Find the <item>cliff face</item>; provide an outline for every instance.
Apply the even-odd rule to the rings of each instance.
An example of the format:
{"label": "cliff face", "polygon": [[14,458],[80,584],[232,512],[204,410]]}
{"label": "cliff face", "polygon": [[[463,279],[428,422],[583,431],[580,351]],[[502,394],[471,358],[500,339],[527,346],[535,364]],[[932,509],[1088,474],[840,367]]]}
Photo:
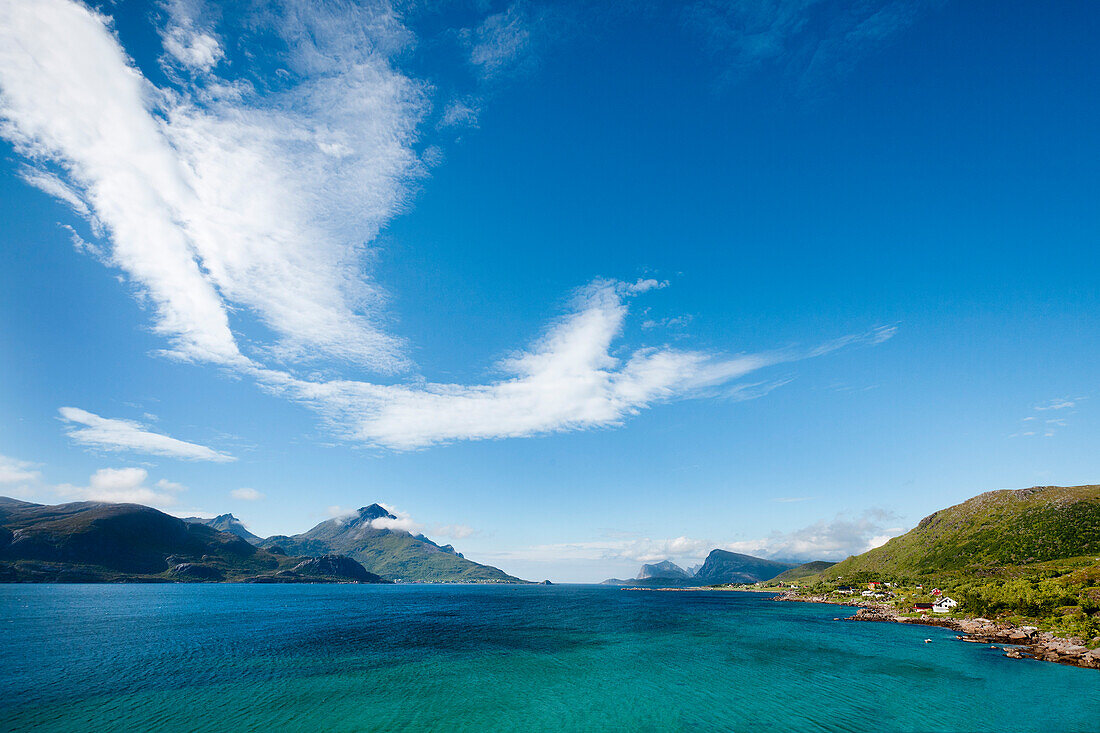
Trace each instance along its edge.
{"label": "cliff face", "polygon": [[687,580],[691,577],[689,573],[682,568],[670,561],[666,560],[655,564],[643,564],[637,576],[637,580],[643,580],[659,578]]}
{"label": "cliff face", "polygon": [[794,564],[764,559],[723,550],[715,549],[708,556],[693,580],[701,585],[712,585],[728,583],[747,583],[768,580],[795,566]]}

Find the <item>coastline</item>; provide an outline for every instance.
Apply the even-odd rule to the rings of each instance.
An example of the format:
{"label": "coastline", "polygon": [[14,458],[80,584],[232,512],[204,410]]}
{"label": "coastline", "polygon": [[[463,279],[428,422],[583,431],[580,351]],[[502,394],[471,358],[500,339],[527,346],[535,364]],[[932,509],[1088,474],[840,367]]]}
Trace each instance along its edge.
{"label": "coastline", "polygon": [[783,602],[822,603],[857,608],[856,613],[844,620],[896,623],[941,627],[958,632],[957,639],[966,642],[1009,646],[1002,649],[1006,658],[1026,658],[1091,669],[1100,670],[1100,648],[1091,650],[1079,639],[1059,637],[1031,626],[1018,626],[983,618],[921,617],[903,616],[887,604],[864,601],[839,601],[822,596],[808,596],[786,591],[778,594],[773,600]]}

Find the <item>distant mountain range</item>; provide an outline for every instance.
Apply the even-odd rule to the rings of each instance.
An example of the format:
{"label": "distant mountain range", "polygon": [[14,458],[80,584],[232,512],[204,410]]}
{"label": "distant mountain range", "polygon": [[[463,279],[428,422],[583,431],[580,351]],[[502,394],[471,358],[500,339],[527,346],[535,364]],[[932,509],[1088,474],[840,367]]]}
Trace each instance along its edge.
{"label": "distant mountain range", "polygon": [[627,580],[609,579],[602,583],[613,585],[633,585],[657,587],[671,587],[691,585],[715,585],[731,583],[748,583],[769,580],[796,566],[796,564],[765,559],[715,548],[708,556],[702,565],[686,570],[668,560],[659,563],[643,565],[636,578]]}
{"label": "distant mountain range", "polygon": [[182,520],[142,505],[81,502],[49,506],[0,497],[0,581],[105,582],[132,580],[155,582],[186,580],[264,582],[391,582],[396,580],[426,582],[525,583],[492,567],[468,561],[450,545],[440,546],[424,536],[374,525],[374,519],[397,519],[377,503],[361,509],[353,516],[324,521],[304,534],[263,539],[248,531],[238,519],[229,513],[210,519],[192,517]]}
{"label": "distant mountain range", "polygon": [[234,534],[199,523],[190,523],[142,505],[81,502],[49,506],[0,497],[0,580],[21,582],[220,581],[262,582],[390,582],[366,570],[350,558],[331,558],[327,563],[315,563],[309,557],[293,557],[260,549]]}

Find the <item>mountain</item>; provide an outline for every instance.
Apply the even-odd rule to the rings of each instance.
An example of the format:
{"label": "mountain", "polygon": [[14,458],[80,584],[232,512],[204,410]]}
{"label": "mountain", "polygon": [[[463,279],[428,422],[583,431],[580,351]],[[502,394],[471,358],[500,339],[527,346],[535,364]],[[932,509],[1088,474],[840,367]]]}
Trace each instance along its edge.
{"label": "mountain", "polygon": [[714,585],[730,583],[749,583],[771,579],[783,572],[795,566],[795,564],[763,559],[719,549],[715,549],[710,553],[692,580],[699,585]]}
{"label": "mountain", "polygon": [[936,512],[923,519],[913,530],[861,555],[850,557],[829,569],[829,575],[850,576],[861,571],[903,576],[984,575],[1007,567],[1022,566],[1100,554],[1100,485],[1068,487],[1041,487],[987,492],[954,506]]}
{"label": "mountain", "polygon": [[250,532],[239,519],[230,513],[226,513],[211,519],[196,517],[187,517],[182,520],[192,524],[199,524],[211,527],[219,531],[231,533],[255,545],[262,543],[262,538]]}
{"label": "mountain", "polygon": [[664,579],[688,580],[692,576],[683,569],[670,561],[666,560],[659,563],[653,564],[643,564],[637,576],[637,580]]}
{"label": "mountain", "polygon": [[332,553],[347,555],[360,563],[370,572],[391,580],[426,582],[498,583],[526,583],[494,567],[479,564],[466,559],[449,546],[440,546],[421,535],[415,536],[403,530],[385,527],[386,523],[375,520],[397,520],[384,507],[374,504],[358,510],[354,515],[327,520],[299,535],[269,537],[261,543],[264,548],[279,548],[289,554],[316,556]]}
{"label": "mountain", "polygon": [[629,580],[609,579],[601,583],[609,585],[633,585],[663,587],[671,587],[687,585],[714,585],[730,583],[748,583],[771,579],[796,565],[792,563],[786,563],[715,549],[708,556],[703,564],[694,568],[695,572],[689,572],[667,560],[655,564],[643,565],[637,577]]}
{"label": "mountain", "polygon": [[781,573],[772,579],[778,581],[794,581],[818,575],[823,571],[835,565],[835,562],[825,561],[812,561],[797,566]]}
{"label": "mountain", "polygon": [[[257,548],[238,536],[203,524],[189,523],[143,505],[80,502],[49,506],[0,497],[0,580],[31,582],[203,581],[244,580],[271,576],[308,560],[277,555]],[[299,576],[310,575],[315,582],[349,579],[331,577],[305,566]]]}

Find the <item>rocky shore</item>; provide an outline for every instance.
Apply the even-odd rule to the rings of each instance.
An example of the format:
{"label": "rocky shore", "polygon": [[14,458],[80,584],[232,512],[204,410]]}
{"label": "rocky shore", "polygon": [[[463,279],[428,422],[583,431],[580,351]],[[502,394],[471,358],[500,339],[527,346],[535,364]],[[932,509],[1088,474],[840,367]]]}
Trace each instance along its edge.
{"label": "rocky shore", "polygon": [[1004,656],[1012,658],[1028,658],[1093,669],[1100,669],[1100,649],[1090,649],[1084,645],[1083,640],[1061,638],[1032,626],[1017,626],[982,618],[917,617],[903,616],[888,605],[864,601],[839,601],[823,596],[807,596],[784,591],[775,597],[775,601],[809,602],[824,603],[858,608],[857,612],[844,620],[903,623],[946,628],[958,632],[957,639],[967,642],[1009,646],[1003,648]]}

